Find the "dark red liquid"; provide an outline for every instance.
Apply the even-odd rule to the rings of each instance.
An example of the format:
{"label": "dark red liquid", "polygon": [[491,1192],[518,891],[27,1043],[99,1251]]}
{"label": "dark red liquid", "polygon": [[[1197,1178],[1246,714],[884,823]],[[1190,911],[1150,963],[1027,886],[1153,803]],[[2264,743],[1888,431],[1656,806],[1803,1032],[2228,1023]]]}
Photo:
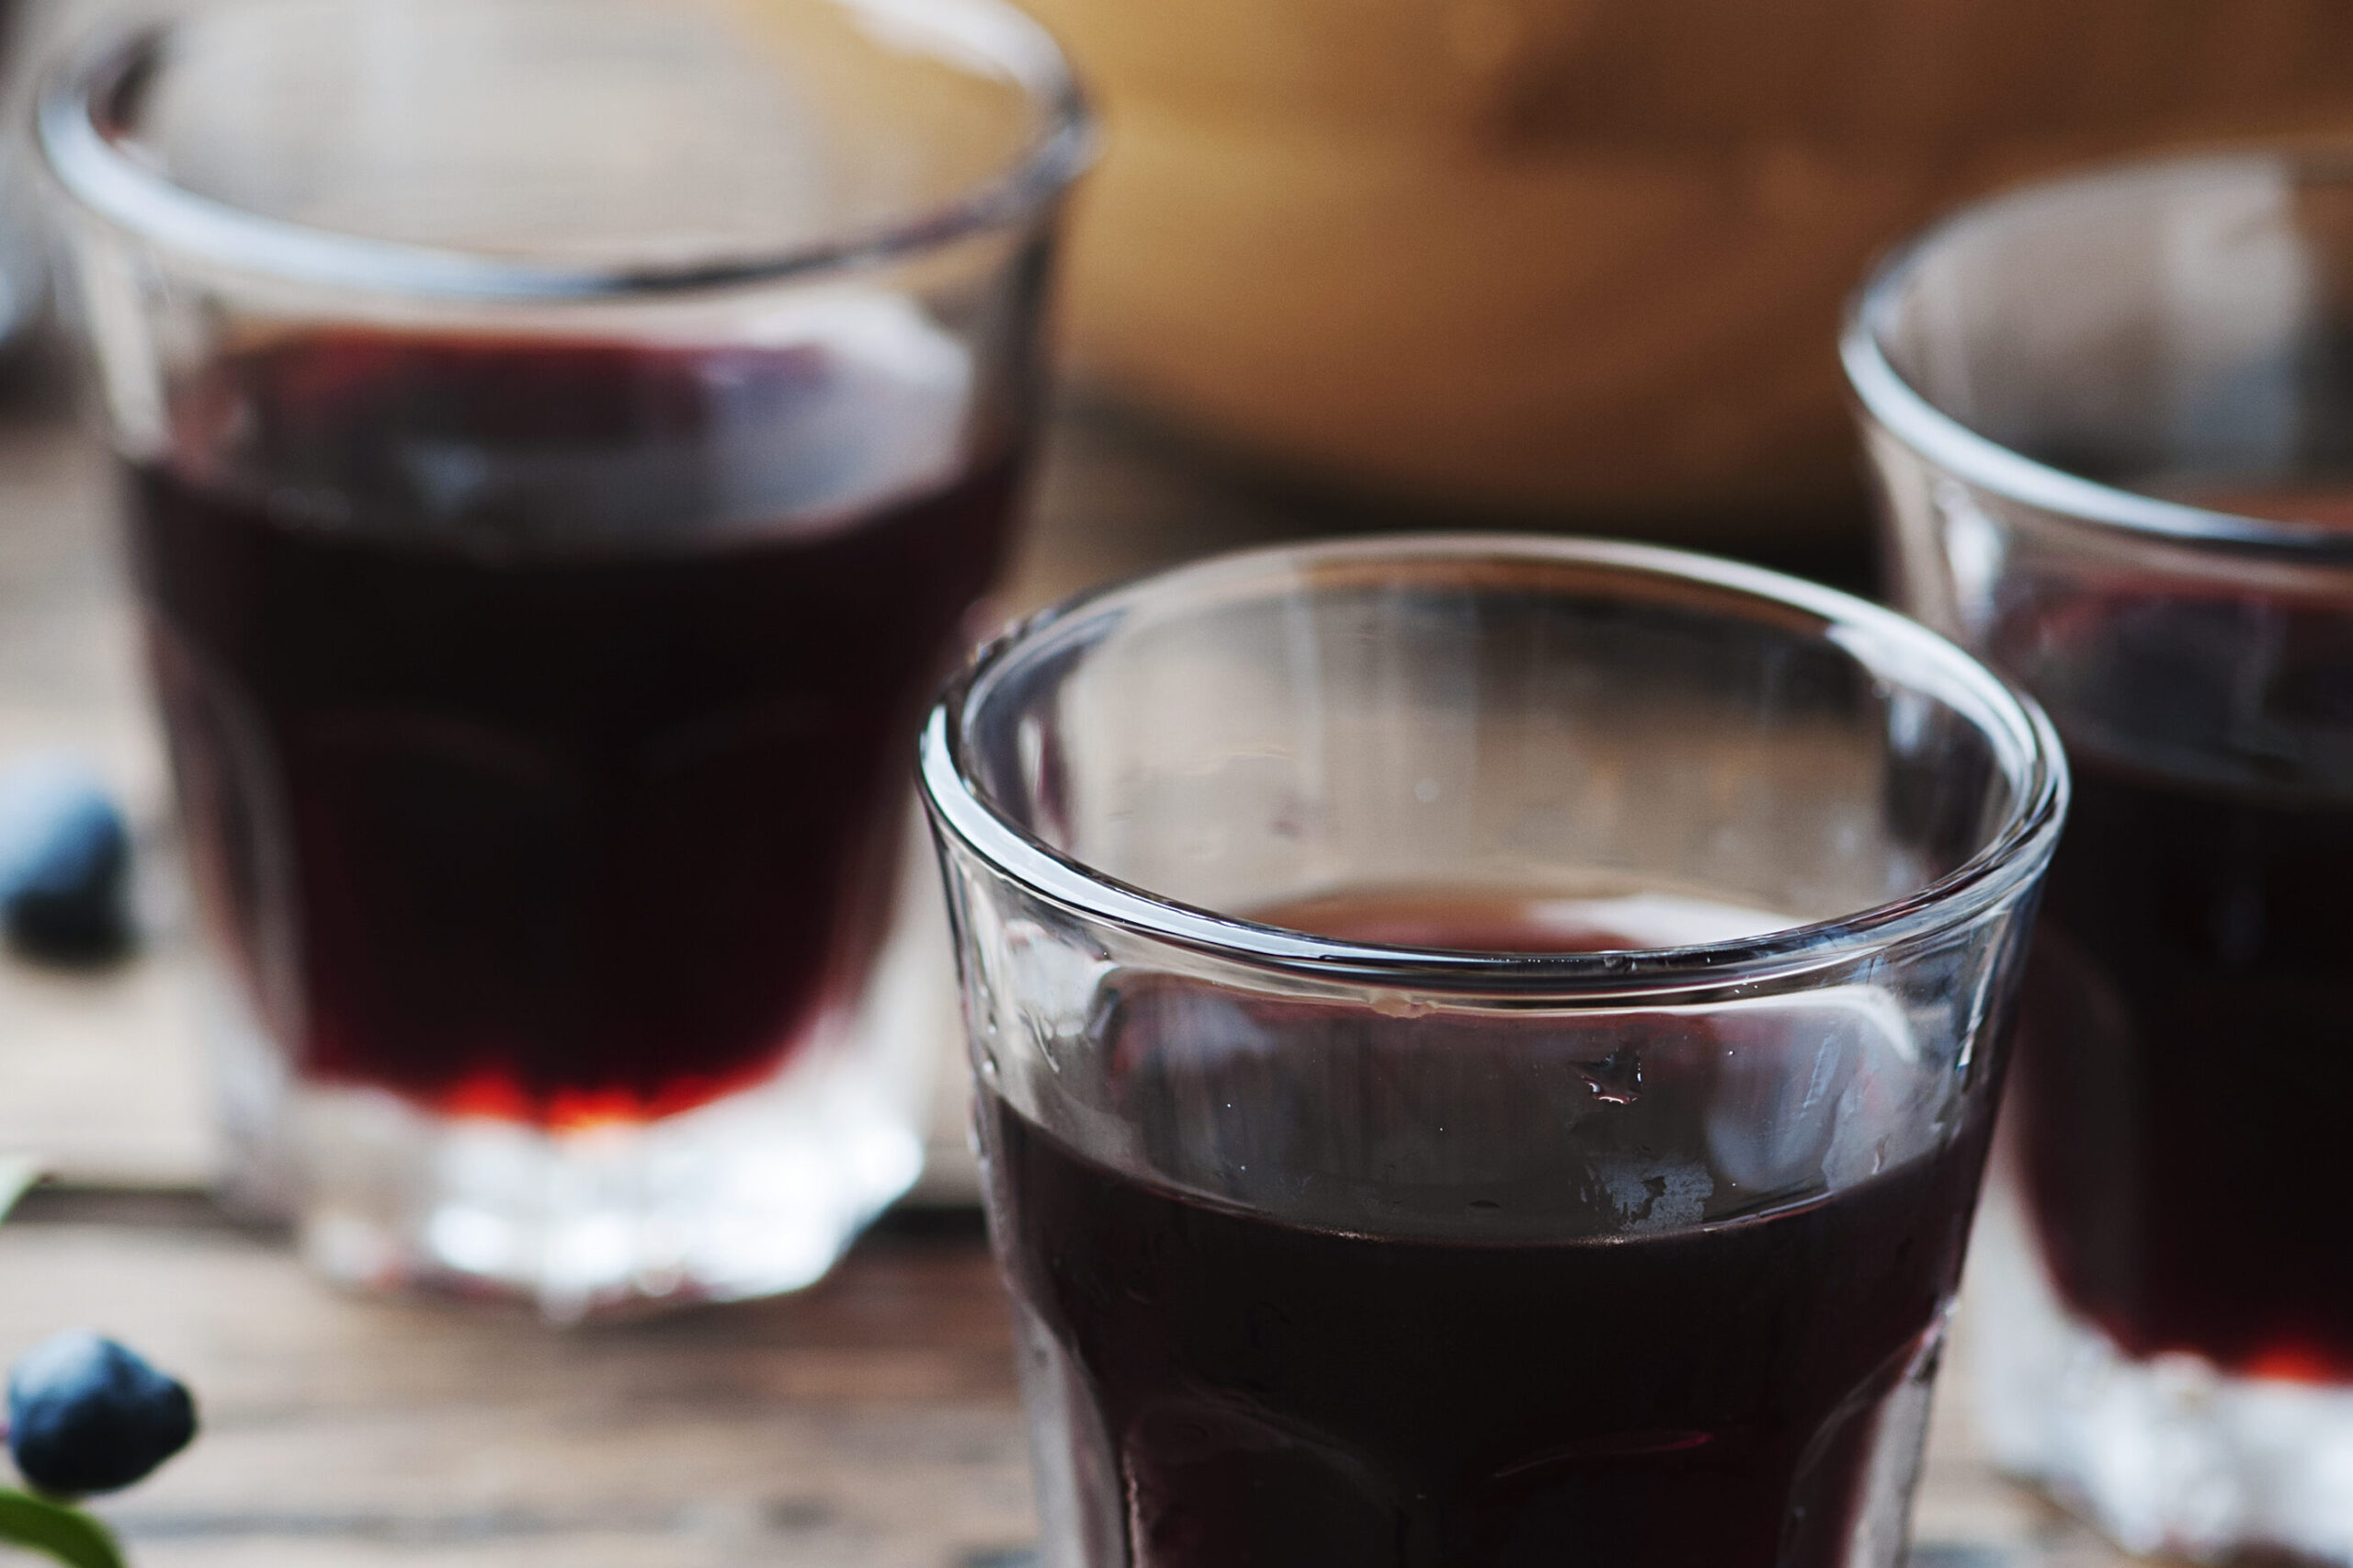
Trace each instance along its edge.
{"label": "dark red liquid", "polygon": [[[2327,764],[2282,743],[2353,726],[2353,607],[2194,598],[2119,589],[2013,621],[2006,663],[2035,672],[2063,719],[2075,709],[2105,716],[2105,732],[2068,733],[2076,796],[2050,880],[2028,990],[2013,1108],[2031,1206],[2062,1297],[2131,1356],[2189,1351],[2234,1372],[2353,1381],[2353,1214],[2343,1202],[2353,1085],[2353,793],[2311,789],[2309,776]],[[2181,734],[2177,756],[2131,737]]]}
{"label": "dark red liquid", "polygon": [[915,715],[1003,550],[1013,465],[1001,458],[961,478],[894,474],[914,449],[859,425],[932,414],[903,388],[817,350],[697,349],[353,334],[304,337],[228,359],[176,399],[172,456],[133,474],[132,534],[201,901],[265,1018],[310,1076],[384,1086],[429,1106],[561,1124],[667,1114],[764,1076],[861,980],[882,924]]}
{"label": "dark red liquid", "polygon": [[[1097,1015],[1119,1065],[1113,1105],[1155,1176],[1142,1180],[1078,1152],[993,1093],[985,1107],[997,1236],[1017,1296],[1074,1368],[1076,1444],[1099,1450],[1097,1504],[1118,1519],[1136,1568],[1474,1568],[1591,1562],[1619,1568],[1825,1568],[1846,1562],[1875,1443],[1917,1440],[1885,1423],[1894,1395],[1932,1359],[1942,1309],[1957,1280],[1986,1122],[1976,1100],[1931,1147],[1824,1195],[1826,1119],[1764,1113],[1809,1084],[1856,1108],[1851,1131],[1911,1082],[1881,1039],[1806,1004],[1718,1025],[1688,1015],[1625,1015],[1607,1027],[1486,1015],[1393,1017],[1350,1006],[1245,998],[1165,976],[1133,982]],[[1484,916],[1450,946],[1512,934],[1510,921]],[[1566,945],[1554,926],[1510,943],[1535,951]],[[1764,1157],[1731,1123],[1776,1129]],[[1402,918],[1388,900],[1360,935],[1373,936]],[[1346,928],[1324,903],[1317,929]]]}

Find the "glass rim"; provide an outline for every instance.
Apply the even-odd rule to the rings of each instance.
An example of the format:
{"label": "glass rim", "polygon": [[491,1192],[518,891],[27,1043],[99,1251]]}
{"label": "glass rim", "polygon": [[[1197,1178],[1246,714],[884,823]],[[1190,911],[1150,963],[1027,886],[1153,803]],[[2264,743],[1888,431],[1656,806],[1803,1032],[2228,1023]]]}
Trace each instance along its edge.
{"label": "glass rim", "polygon": [[[147,16],[100,27],[46,69],[35,95],[34,133],[51,178],[82,208],[127,233],[201,261],[252,274],[314,285],[436,299],[513,301],[594,300],[716,290],[853,270],[932,251],[977,233],[1014,227],[1050,207],[1095,159],[1097,127],[1086,93],[1049,30],[1003,0],[815,0],[841,10],[916,21],[929,31],[964,21],[962,42],[986,54],[1040,111],[1040,130],[1006,167],[945,200],[868,228],[767,254],[709,262],[565,262],[476,249],[379,239],[259,213],[194,192],[129,153],[103,128],[107,102],[156,60],[172,35],[230,13],[218,6],[161,18]],[[240,0],[235,12],[325,8],[348,0]]]}
{"label": "glass rim", "polygon": [[[1622,541],[1529,534],[1443,533],[1369,536],[1236,551],[1087,591],[1011,625],[982,648],[945,688],[922,726],[918,768],[922,794],[937,831],[1031,893],[1061,908],[1183,949],[1302,979],[1411,992],[1617,1001],[1747,986],[1829,969],[1970,922],[2039,874],[2056,845],[2072,786],[2056,729],[2029,696],[1946,639],[1897,613],[1830,587],[1694,552]],[[1162,595],[1279,581],[1301,569],[1344,562],[1480,560],[1588,568],[1605,574],[1694,585],[1819,620],[1818,634],[1872,672],[1931,692],[1984,732],[2019,787],[2002,827],[1958,868],[1908,895],[1847,915],[1734,939],[1678,947],[1563,954],[1491,953],[1351,941],[1313,936],[1185,903],[1114,878],[1050,846],[998,811],[967,765],[972,713],[1007,671],[1073,645],[1103,621],[1144,607]]]}
{"label": "glass rim", "polygon": [[2276,144],[2119,159],[2028,182],[1958,206],[1899,243],[1877,261],[1847,303],[1838,346],[1850,394],[1874,421],[1938,469],[1977,488],[2070,522],[2090,525],[2160,542],[2222,552],[2334,561],[2353,560],[2353,533],[2329,525],[2258,517],[2160,498],[2114,486],[2034,459],[1979,433],[1939,407],[1896,371],[1880,338],[1920,268],[1941,251],[1990,226],[2038,209],[2079,203],[2134,189],[2244,188],[2257,179],[2353,184],[2353,148],[2326,144]]}

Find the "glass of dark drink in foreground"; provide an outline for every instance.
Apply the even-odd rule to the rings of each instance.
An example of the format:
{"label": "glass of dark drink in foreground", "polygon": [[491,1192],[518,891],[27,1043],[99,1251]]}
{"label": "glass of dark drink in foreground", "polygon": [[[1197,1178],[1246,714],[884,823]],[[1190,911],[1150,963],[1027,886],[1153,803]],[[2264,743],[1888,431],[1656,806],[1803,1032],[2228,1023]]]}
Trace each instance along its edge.
{"label": "glass of dark drink in foreground", "polygon": [[2353,1222],[2345,1108],[2353,1098],[2353,164],[2261,151],[2124,166],[2027,189],[1961,213],[1893,258],[1858,302],[1845,347],[1882,490],[1900,600],[2032,689],[2063,733],[2078,790],[2029,973],[2017,1075],[1981,1244],[1984,1413],[1999,1459],[2046,1483],[2133,1549],[2214,1560],[2248,1551],[2353,1564]]}
{"label": "glass of dark drink in foreground", "polygon": [[1067,1568],[1492,1568],[1577,1562],[1627,1568],[1883,1568],[1899,1561],[1929,1392],[1989,1136],[2019,961],[2067,788],[2055,738],[2032,707],[1950,644],[1888,612],[1796,581],[1674,551],[1558,540],[1471,536],[1367,540],[1233,556],[1080,600],[1000,640],[949,691],[924,734],[922,767],[958,930],[992,1226],[1015,1302],[1049,1561]]}
{"label": "glass of dark drink in foreground", "polygon": [[130,539],[204,928],[237,1193],[293,1210],[311,1256],[340,1278],[527,1296],[557,1317],[805,1284],[916,1174],[929,1051],[921,928],[893,918],[911,833],[912,735],[1000,561],[1036,414],[1038,324],[1057,205],[1089,142],[1072,79],[1045,35],[997,0],[789,0],[742,7],[654,0],[242,0],[93,44],[51,80],[40,125],[129,500]]}

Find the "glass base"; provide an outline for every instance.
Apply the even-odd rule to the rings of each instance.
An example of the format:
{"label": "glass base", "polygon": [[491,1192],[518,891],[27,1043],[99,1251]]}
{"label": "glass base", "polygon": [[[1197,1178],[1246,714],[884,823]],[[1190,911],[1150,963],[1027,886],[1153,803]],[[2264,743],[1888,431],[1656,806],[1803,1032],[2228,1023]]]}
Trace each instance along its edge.
{"label": "glass base", "polygon": [[564,1322],[658,1304],[747,1298],[797,1289],[820,1278],[870,1219],[914,1181],[920,1169],[920,1142],[903,1119],[863,1097],[840,1074],[788,1072],[770,1085],[657,1123],[561,1134],[492,1120],[436,1119],[376,1091],[304,1087],[290,1108],[290,1123],[314,1173],[297,1230],[304,1258],[330,1278],[370,1290],[412,1289],[529,1299],[545,1317]]}
{"label": "glass base", "polygon": [[306,1262],[331,1279],[358,1289],[522,1301],[556,1323],[623,1315],[665,1306],[758,1297],[801,1288],[820,1278],[874,1216],[915,1184],[923,1165],[922,1131],[942,1032],[916,963],[938,957],[919,939],[892,944],[864,1005],[818,1027],[772,1079],[690,1111],[654,1121],[557,1131],[494,1119],[440,1116],[376,1088],[301,1080],[218,973],[210,977],[207,1029],[216,1058],[227,1156],[220,1190],[224,1205],[246,1218],[291,1223]]}
{"label": "glass base", "polygon": [[1968,1286],[1981,1415],[1993,1458],[2003,1469],[2040,1485],[2130,1551],[2213,1562],[2258,1552],[2353,1565],[2353,1389],[2234,1376],[2190,1354],[2130,1358],[2092,1325],[2069,1312],[2052,1290],[2021,1204],[2006,1184],[1995,1183],[1979,1217]]}

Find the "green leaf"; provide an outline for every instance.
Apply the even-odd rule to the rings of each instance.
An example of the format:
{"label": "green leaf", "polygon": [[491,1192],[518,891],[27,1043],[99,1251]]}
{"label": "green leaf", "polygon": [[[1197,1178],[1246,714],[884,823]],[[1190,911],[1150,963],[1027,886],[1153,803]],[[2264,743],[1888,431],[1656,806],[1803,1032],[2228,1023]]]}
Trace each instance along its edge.
{"label": "green leaf", "polygon": [[70,1568],[126,1568],[124,1559],[110,1532],[97,1519],[76,1508],[10,1488],[0,1488],[0,1541],[40,1552]]}
{"label": "green leaf", "polygon": [[37,1182],[43,1173],[40,1163],[29,1156],[0,1153],[0,1218],[5,1218],[18,1199]]}

